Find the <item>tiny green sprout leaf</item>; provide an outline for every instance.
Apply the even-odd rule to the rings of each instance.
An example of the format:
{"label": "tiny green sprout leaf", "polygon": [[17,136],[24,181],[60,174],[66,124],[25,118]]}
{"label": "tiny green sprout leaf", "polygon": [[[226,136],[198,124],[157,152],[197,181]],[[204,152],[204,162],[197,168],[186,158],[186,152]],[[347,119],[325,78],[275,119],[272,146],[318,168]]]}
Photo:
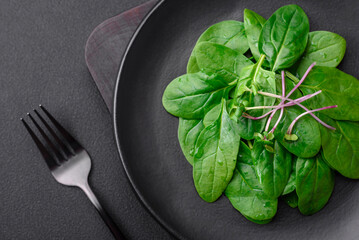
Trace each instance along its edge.
{"label": "tiny green sprout leaf", "polygon": [[273,142],[268,140],[263,140],[262,142],[265,144],[269,145],[273,145]]}
{"label": "tiny green sprout leaf", "polygon": [[274,135],[273,132],[269,132],[268,134],[268,132],[264,132],[264,136],[265,135],[267,140],[269,140],[269,141],[274,139]]}
{"label": "tiny green sprout leaf", "polygon": [[285,134],[284,138],[289,141],[297,141],[298,140],[298,136],[295,134]]}
{"label": "tiny green sprout leaf", "polygon": [[265,144],[269,145],[273,145],[273,142],[265,138],[263,135],[259,134],[262,138],[260,140],[258,135],[258,137],[257,137],[255,142],[256,142],[260,143],[264,145]]}
{"label": "tiny green sprout leaf", "polygon": [[270,145],[265,145],[265,149],[269,152],[272,153],[274,153],[274,151],[273,147],[269,146]]}
{"label": "tiny green sprout leaf", "polygon": [[253,134],[255,135],[254,136],[256,140],[263,140],[264,138],[262,134],[257,132]]}

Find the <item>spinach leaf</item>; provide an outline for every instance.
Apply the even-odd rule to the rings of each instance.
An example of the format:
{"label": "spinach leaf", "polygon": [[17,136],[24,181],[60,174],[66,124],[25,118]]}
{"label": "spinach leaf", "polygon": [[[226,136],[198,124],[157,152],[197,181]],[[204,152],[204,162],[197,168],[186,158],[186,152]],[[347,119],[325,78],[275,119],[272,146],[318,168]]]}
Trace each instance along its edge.
{"label": "spinach leaf", "polygon": [[181,118],[179,118],[178,135],[178,139],[183,153],[188,162],[192,165],[193,165],[193,159],[195,144],[201,131],[202,131],[204,127],[203,124],[203,120],[198,119],[192,120],[185,119]]}
{"label": "spinach leaf", "polygon": [[230,48],[237,51],[242,54],[246,52],[249,48],[244,29],[243,23],[239,21],[229,20],[227,21],[223,21],[215,24],[208,28],[199,38],[189,59],[187,67],[187,73],[194,73],[200,71],[199,67],[198,67],[196,58],[195,53],[195,49],[199,43],[204,42],[208,42],[220,44]]}
{"label": "spinach leaf", "polygon": [[289,194],[294,191],[296,187],[295,182],[296,184],[296,156],[292,161],[292,168],[289,179],[286,185],[282,194],[282,195],[286,195]]}
{"label": "spinach leaf", "polygon": [[258,61],[260,54],[258,48],[258,43],[261,31],[265,22],[266,22],[266,19],[261,16],[253,11],[245,8],[244,13],[244,25],[245,31],[247,38],[249,47],[254,58]]}
{"label": "spinach leaf", "polygon": [[270,17],[264,25],[260,35],[258,46],[260,54],[265,54],[268,58],[269,64],[273,71],[274,71],[291,67],[299,58],[303,53],[307,45],[309,29],[309,21],[303,10],[298,5],[288,5],[280,8]]}
{"label": "spinach leaf", "polygon": [[286,195],[284,195],[281,197],[284,201],[286,203],[291,207],[294,208],[298,207],[298,197],[296,192],[294,191]]}
{"label": "spinach leaf", "polygon": [[284,189],[287,184],[291,170],[291,161],[292,155],[277,141],[275,141],[274,146],[274,153],[270,152],[266,149],[267,141],[262,141],[258,140],[260,141],[255,141],[252,152],[253,158],[254,163],[258,178],[263,190],[268,196],[273,198],[277,198],[282,194]]}
{"label": "spinach leaf", "polygon": [[203,129],[196,142],[193,169],[193,176],[196,189],[201,198],[208,202],[212,202],[218,199],[226,188],[232,177],[236,165],[236,161],[240,142],[240,138],[237,127],[231,119],[230,119],[226,109],[226,101],[222,98],[221,112],[217,120],[210,125]]}
{"label": "spinach leaf", "polygon": [[313,109],[319,108],[325,106],[338,105],[338,107],[320,112],[334,119],[339,120],[359,121],[359,96],[358,91],[359,87],[359,83],[358,79],[335,68],[319,66],[318,67],[314,67],[300,87],[300,90],[306,95],[321,90],[323,92],[305,102]]}
{"label": "spinach leaf", "polygon": [[346,47],[346,43],[345,39],[338,34],[326,31],[317,31],[309,33],[309,37],[308,44],[304,53],[301,59],[297,72],[299,75],[303,75],[309,66],[314,62],[316,62],[316,66],[337,67],[343,58],[345,53]]}
{"label": "spinach leaf", "polygon": [[206,127],[210,125],[215,121],[217,120],[221,113],[222,109],[222,103],[220,103],[212,108],[212,109],[208,111],[203,120],[203,124],[205,128]]}
{"label": "spinach leaf", "polygon": [[336,128],[336,130],[332,130],[322,127],[321,128],[322,142],[323,154],[328,165],[332,168],[336,170],[344,176],[350,178],[355,179],[359,179],[359,135],[358,137],[359,129],[359,122],[341,121],[336,121],[325,117],[321,115],[319,116],[327,123]]}
{"label": "spinach leaf", "polygon": [[175,79],[168,85],[164,92],[162,100],[163,105],[166,110],[173,115],[176,116],[189,119],[199,119],[203,118],[207,111],[219,103],[223,97],[228,98],[228,93],[233,86],[228,83],[228,81],[235,80],[236,78],[229,79],[228,76],[223,77],[220,72],[210,75],[201,72],[190,74],[186,74]]}
{"label": "spinach leaf", "polygon": [[254,222],[265,223],[269,222],[273,218],[276,213],[278,200],[276,198],[272,198],[265,194],[260,185],[253,162],[253,157],[250,150],[247,145],[241,142],[239,150],[237,162],[233,177],[226,190],[225,193],[235,209],[236,209],[248,219]]}
{"label": "spinach leaf", "polygon": [[196,57],[194,53],[195,48],[192,52],[192,53],[189,58],[187,65],[187,73],[195,73],[200,71],[199,67],[198,66]]}
{"label": "spinach leaf", "polygon": [[248,66],[254,64],[247,58],[241,54],[236,51],[222,45],[207,42],[199,43],[195,49],[195,53],[198,65],[200,70],[205,72],[209,74],[215,73],[219,71],[226,71],[230,79],[232,79],[234,75],[237,78],[240,71],[243,67]]}
{"label": "spinach leaf", "polygon": [[[319,126],[316,120],[314,120],[311,116],[307,115],[299,119],[293,129],[292,133],[298,136],[298,140],[294,141],[289,141],[284,138],[289,126],[294,119],[303,112],[300,107],[295,106],[284,108],[283,116],[274,132],[275,138],[277,140],[290,152],[295,155],[299,157],[305,158],[309,158],[314,156],[320,151],[321,145],[321,138]],[[272,128],[278,118],[280,110],[276,112],[271,122],[271,126]]]}
{"label": "spinach leaf", "polygon": [[296,171],[297,175],[296,182],[296,190],[298,197],[298,207],[301,213],[305,215],[310,215],[315,213],[322,209],[328,201],[332,193],[334,186],[334,173],[329,167],[322,159],[322,154],[319,154],[314,157],[306,159],[302,158],[298,158],[297,162]]}
{"label": "spinach leaf", "polygon": [[[259,90],[275,94],[276,92],[276,86],[275,73],[270,71],[264,70],[261,66],[265,57],[263,55],[259,62],[250,66],[243,68],[240,73],[240,78],[238,81],[236,89],[234,96],[234,100],[230,110],[231,116],[234,109],[239,107],[237,103],[244,100],[248,102],[248,107],[257,106],[272,106],[276,102],[275,98],[269,97],[264,96],[259,94],[255,94],[251,92],[247,92],[243,93],[242,89],[246,88],[253,89],[253,86],[258,92]],[[261,133],[265,126],[266,118],[259,120],[253,120],[239,116],[237,120],[239,127],[241,137],[245,139],[249,140],[253,139],[256,132]],[[269,111],[268,109],[261,109],[257,110],[253,110],[247,111],[249,115],[257,117],[262,115]]]}

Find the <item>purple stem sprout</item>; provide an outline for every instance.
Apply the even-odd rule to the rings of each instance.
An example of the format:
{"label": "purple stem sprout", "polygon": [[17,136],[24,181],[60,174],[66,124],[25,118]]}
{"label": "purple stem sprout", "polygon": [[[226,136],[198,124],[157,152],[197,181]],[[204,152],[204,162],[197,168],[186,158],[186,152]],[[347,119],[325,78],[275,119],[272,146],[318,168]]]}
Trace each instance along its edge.
{"label": "purple stem sprout", "polygon": [[[250,116],[249,114],[245,113],[243,113],[242,117],[248,118],[254,120],[258,120],[263,118],[267,116],[273,112],[274,110],[274,109],[278,109],[282,107],[287,107],[296,105],[296,104],[292,102],[289,102],[282,105],[280,104],[276,106],[264,106],[248,107],[244,108],[247,110],[264,109],[270,109],[274,108],[270,111],[261,116],[257,117]],[[320,90],[316,92],[315,93],[306,95],[302,97],[298,98],[294,100],[290,99],[293,101],[300,103],[311,98],[320,93],[321,93],[321,90]],[[275,98],[283,98],[278,95],[276,95],[277,97]]]}
{"label": "purple stem sprout", "polygon": [[[274,131],[278,125],[283,115],[284,109],[283,105],[280,109],[281,111],[279,117],[277,121],[271,130],[270,133],[274,133]],[[284,99],[285,95],[285,73],[286,72],[282,71],[282,96]],[[281,105],[285,104],[284,103],[284,101],[283,98],[280,104]],[[274,111],[272,115],[276,114],[275,113],[275,111]],[[289,93],[287,97],[289,97],[290,93]],[[269,128],[269,123],[267,123],[267,124]]]}
{"label": "purple stem sprout", "polygon": [[308,75],[311,70],[316,64],[316,62],[315,62],[310,65],[305,73],[302,78],[292,90],[288,93],[287,98],[301,85]]}
{"label": "purple stem sprout", "polygon": [[[287,132],[290,135],[295,124],[300,118],[308,114],[309,114],[322,125],[330,129],[335,130],[335,128],[327,124],[321,120],[316,116],[312,113],[318,111],[337,107],[337,105],[320,108],[318,109],[310,110],[300,103],[322,92],[321,90],[294,100],[289,98],[294,91],[301,85],[308,75],[311,70],[315,65],[315,61],[314,63],[310,65],[300,81],[296,85],[285,97],[285,72],[283,71],[281,72],[282,82],[282,96],[277,95],[275,94],[258,91],[258,95],[259,94],[266,96],[273,97],[281,99],[281,103],[276,106],[260,106],[256,107],[246,108],[246,110],[259,109],[263,109],[274,108],[274,109],[261,116],[257,117],[253,117],[245,113],[244,112],[243,117],[250,118],[248,119],[258,120],[270,115],[266,124],[265,131],[266,132],[269,130],[270,123],[276,112],[279,108],[281,111],[279,117],[276,122],[274,126],[269,133],[273,133],[278,125],[283,115],[284,108],[290,106],[297,105],[306,111],[297,117],[296,117],[290,125]],[[285,103],[285,101],[289,101],[289,103]]]}
{"label": "purple stem sprout", "polygon": [[271,110],[273,111],[270,111],[263,115],[258,117],[254,117],[247,114],[248,113],[243,113],[243,114],[242,116],[249,119],[255,120],[259,120],[263,118],[264,118],[273,112],[275,110]]}
{"label": "purple stem sprout", "polygon": [[287,134],[291,135],[293,128],[296,122],[302,117],[308,114],[319,111],[327,109],[335,108],[339,106],[335,105],[332,105],[334,106],[329,106],[316,109],[305,112],[301,114],[294,119],[290,125],[288,129]]}
{"label": "purple stem sprout", "polygon": [[[310,110],[298,102],[294,100],[290,99],[286,97],[284,99],[293,103],[293,105],[297,105],[303,109],[307,112],[309,112],[309,114],[321,124],[326,127],[330,129],[335,130],[335,128],[325,123],[312,113],[311,114]],[[262,94],[261,95],[274,97],[282,99],[282,97],[281,96],[269,93],[258,91],[258,94]]]}

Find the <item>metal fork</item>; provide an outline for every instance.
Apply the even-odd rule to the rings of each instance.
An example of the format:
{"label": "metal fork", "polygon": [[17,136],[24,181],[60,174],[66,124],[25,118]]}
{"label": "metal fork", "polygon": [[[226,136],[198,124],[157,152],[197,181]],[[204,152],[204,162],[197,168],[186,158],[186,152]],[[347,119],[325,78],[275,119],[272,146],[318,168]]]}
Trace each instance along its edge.
{"label": "metal fork", "polygon": [[50,138],[36,121],[30,113],[27,114],[36,127],[48,146],[46,148],[22,117],[21,120],[37,146],[55,179],[61,184],[69,186],[76,186],[82,189],[93,204],[109,228],[116,239],[125,239],[120,231],[114,222],[101,205],[88,184],[88,177],[91,167],[91,160],[89,154],[55,119],[42,105],[39,105],[41,109],[56,128],[60,134],[56,134],[55,130],[53,129],[39,113],[36,109],[33,110],[55,141],[49,139]]}

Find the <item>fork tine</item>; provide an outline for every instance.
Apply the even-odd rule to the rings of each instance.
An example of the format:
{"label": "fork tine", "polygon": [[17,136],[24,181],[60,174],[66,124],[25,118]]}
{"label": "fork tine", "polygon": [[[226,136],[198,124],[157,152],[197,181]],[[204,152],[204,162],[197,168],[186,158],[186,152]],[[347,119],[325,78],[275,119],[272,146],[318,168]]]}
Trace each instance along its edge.
{"label": "fork tine", "polygon": [[66,158],[67,158],[72,155],[73,155],[66,145],[63,142],[49,125],[44,118],[40,115],[36,109],[34,109],[35,114],[36,114],[41,121],[45,126],[50,133],[54,138],[58,144],[59,144],[61,149],[62,149],[64,153]]}
{"label": "fork tine", "polygon": [[38,124],[35,119],[34,119],[30,113],[27,113],[27,114],[34,124],[40,133],[43,138],[44,138],[46,142],[50,147],[54,153],[54,154],[60,163],[64,161],[64,160],[63,156],[62,156],[60,151],[55,147],[53,143],[46,134],[43,130]]}
{"label": "fork tine", "polygon": [[52,122],[54,125],[60,132],[66,140],[71,147],[74,152],[78,151],[78,150],[82,149],[82,146],[66,131],[45,108],[41,105],[38,106],[44,111],[47,116]]}
{"label": "fork tine", "polygon": [[43,157],[46,163],[50,169],[51,170],[57,167],[58,165],[46,149],[45,147],[38,138],[28,125],[23,118],[19,119],[21,120],[28,132],[37,146]]}

